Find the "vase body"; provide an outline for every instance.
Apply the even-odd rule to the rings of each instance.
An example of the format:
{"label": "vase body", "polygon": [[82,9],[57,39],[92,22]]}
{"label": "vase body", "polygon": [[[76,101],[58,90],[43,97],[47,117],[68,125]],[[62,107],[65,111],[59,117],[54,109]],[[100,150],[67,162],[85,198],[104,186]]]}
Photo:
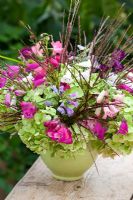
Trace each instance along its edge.
{"label": "vase body", "polygon": [[[84,173],[93,165],[97,157],[97,152],[91,150],[91,154],[88,149],[84,149],[81,155],[81,153],[75,153],[74,152],[73,157],[67,158],[62,158],[58,155],[56,155],[53,157],[52,158],[51,153],[52,152],[48,151],[44,154],[41,154],[41,157],[44,162],[51,171],[53,175],[53,177],[59,180],[68,181],[73,181],[78,180],[82,178]],[[92,157],[93,154],[93,159]]]}

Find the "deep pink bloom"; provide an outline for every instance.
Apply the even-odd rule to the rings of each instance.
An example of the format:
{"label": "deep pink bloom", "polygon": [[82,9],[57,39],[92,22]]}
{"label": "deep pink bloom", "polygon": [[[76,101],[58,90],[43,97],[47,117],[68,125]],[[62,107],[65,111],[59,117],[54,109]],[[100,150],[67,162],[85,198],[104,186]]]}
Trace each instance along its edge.
{"label": "deep pink bloom", "polygon": [[43,67],[39,67],[35,69],[34,72],[36,79],[37,77],[41,78],[46,77],[46,69],[43,68]]}
{"label": "deep pink bloom", "polygon": [[20,50],[20,52],[21,56],[25,58],[26,59],[27,59],[31,58],[32,54],[32,51],[30,47],[24,47],[24,48]]}
{"label": "deep pink bloom", "polygon": [[62,43],[59,41],[55,41],[57,42],[52,42],[51,44],[53,48],[53,53],[54,55],[59,54],[61,54],[63,50]]}
{"label": "deep pink bloom", "polygon": [[22,90],[15,90],[14,92],[16,96],[23,96],[26,92]]}
{"label": "deep pink bloom", "polygon": [[2,77],[0,77],[0,88],[2,88],[6,85],[7,79]]}
{"label": "deep pink bloom", "polygon": [[42,77],[38,75],[38,76],[35,77],[32,81],[34,85],[35,88],[41,85],[45,82],[45,78],[42,78]]}
{"label": "deep pink bloom", "polygon": [[11,66],[8,66],[7,72],[6,70],[7,76],[8,76],[12,79],[18,76],[20,69],[20,67],[18,66],[13,66],[15,65]]}
{"label": "deep pink bloom", "polygon": [[51,57],[49,60],[49,62],[54,68],[58,68],[59,66],[59,61],[55,58]]}
{"label": "deep pink bloom", "polygon": [[5,95],[5,101],[4,102],[7,107],[10,107],[11,103],[11,97],[9,93]]}
{"label": "deep pink bloom", "polygon": [[60,86],[62,90],[62,91],[66,91],[66,90],[70,89],[70,85],[68,83],[62,82],[61,81]]}
{"label": "deep pink bloom", "polygon": [[105,127],[104,128],[100,122],[96,122],[95,126],[94,127],[94,133],[98,138],[99,140],[103,140],[106,132],[107,130]]}
{"label": "deep pink bloom", "polygon": [[37,44],[31,47],[31,49],[33,53],[34,54],[39,57],[42,57],[43,55],[43,49],[41,48],[41,44],[38,42]]}
{"label": "deep pink bloom", "polygon": [[122,120],[122,121],[119,128],[118,133],[119,134],[120,134],[124,135],[128,133],[128,125],[126,121],[127,120]]}
{"label": "deep pink bloom", "polygon": [[22,111],[23,116],[24,114],[24,118],[30,119],[34,117],[35,113],[37,112],[37,108],[34,106],[36,105],[34,105],[30,102],[21,102],[20,104]]}
{"label": "deep pink bloom", "polygon": [[72,134],[70,130],[68,129],[70,128],[65,127],[65,125],[60,123],[58,120],[51,120],[53,121],[46,122],[45,121],[44,126],[48,127],[47,128],[46,134],[53,140],[58,142],[60,143],[71,144],[73,142],[72,139]]}
{"label": "deep pink bloom", "polygon": [[28,72],[32,71],[38,68],[39,66],[39,64],[35,62],[31,63],[28,63],[26,69],[27,73]]}
{"label": "deep pink bloom", "polygon": [[120,84],[116,87],[119,89],[120,89],[130,92],[128,93],[133,93],[133,89],[128,86],[129,85],[124,84]]}

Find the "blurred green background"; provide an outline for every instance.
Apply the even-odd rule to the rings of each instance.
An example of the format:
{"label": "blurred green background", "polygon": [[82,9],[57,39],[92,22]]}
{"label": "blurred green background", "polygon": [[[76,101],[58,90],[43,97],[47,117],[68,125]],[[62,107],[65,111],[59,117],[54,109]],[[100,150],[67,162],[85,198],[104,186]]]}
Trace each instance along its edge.
{"label": "blurred green background", "polygon": [[[5,55],[12,57],[17,55],[18,50],[23,46],[28,44],[28,33],[24,27],[23,28],[20,22],[22,21],[26,24],[30,25],[33,31],[38,35],[43,32],[47,32],[54,35],[55,40],[59,39],[59,33],[62,27],[62,19],[64,11],[68,12],[70,0],[0,0],[0,54]],[[4,195],[6,195],[12,188],[15,183],[21,178],[37,157],[38,156],[26,149],[17,136],[14,136],[13,139],[9,139],[9,133],[0,133],[0,200],[4,199]],[[93,32],[100,22],[101,18],[109,15],[113,18],[114,13],[118,10],[122,3],[126,3],[122,13],[125,17],[128,13],[133,11],[133,0],[82,0],[80,8],[81,23],[81,27],[86,33],[87,39],[90,40]],[[133,24],[133,15],[131,15],[127,21],[125,26],[120,31],[122,32],[125,27],[130,24]],[[77,24],[73,32],[76,33],[77,29]]]}

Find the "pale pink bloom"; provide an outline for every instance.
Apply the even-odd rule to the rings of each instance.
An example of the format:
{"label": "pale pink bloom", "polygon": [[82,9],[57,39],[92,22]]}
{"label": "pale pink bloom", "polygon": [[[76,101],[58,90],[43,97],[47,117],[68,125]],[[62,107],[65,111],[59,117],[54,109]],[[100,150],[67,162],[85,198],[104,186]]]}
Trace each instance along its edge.
{"label": "pale pink bloom", "polygon": [[132,83],[133,81],[133,72],[129,72],[127,75],[127,77]]}
{"label": "pale pink bloom", "polygon": [[53,55],[60,54],[62,53],[63,49],[62,43],[59,41],[55,41],[57,42],[52,42],[51,44],[53,48]]}
{"label": "pale pink bloom", "polygon": [[5,101],[4,102],[7,107],[10,107],[11,103],[11,97],[9,93],[5,95]]}
{"label": "pale pink bloom", "polygon": [[108,96],[108,92],[103,90],[99,95],[97,98],[97,103],[101,103],[105,100],[103,99]]}
{"label": "pale pink bloom", "polygon": [[115,113],[113,114],[117,114],[119,111],[119,110],[115,105],[109,105],[109,109],[113,112]]}
{"label": "pale pink bloom", "polygon": [[94,132],[94,128],[97,121],[96,119],[90,118],[89,119],[81,121],[80,124],[91,131],[92,132]]}
{"label": "pale pink bloom", "polygon": [[35,44],[37,45],[32,46],[31,49],[34,54],[39,57],[42,57],[43,55],[43,48],[42,50],[41,46],[39,41],[38,43]]}
{"label": "pale pink bloom", "polygon": [[102,109],[101,107],[97,108],[96,107],[95,113],[97,117],[99,117],[101,113]]}
{"label": "pale pink bloom", "polygon": [[15,90],[14,92],[16,96],[23,96],[26,92],[22,90]]}
{"label": "pale pink bloom", "polygon": [[112,118],[116,116],[116,112],[115,112],[108,107],[104,107],[103,109],[104,113],[104,116],[101,118],[106,119],[108,118],[106,117],[108,117]]}

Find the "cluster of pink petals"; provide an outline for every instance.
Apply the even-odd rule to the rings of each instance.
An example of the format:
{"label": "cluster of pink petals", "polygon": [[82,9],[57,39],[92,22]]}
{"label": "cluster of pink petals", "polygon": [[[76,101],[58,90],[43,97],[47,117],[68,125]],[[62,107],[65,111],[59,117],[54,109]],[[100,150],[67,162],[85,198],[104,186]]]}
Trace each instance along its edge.
{"label": "cluster of pink petals", "polygon": [[123,119],[120,125],[118,132],[118,134],[126,135],[128,132],[128,125],[126,121],[126,120]]}
{"label": "cluster of pink petals", "polygon": [[19,97],[24,96],[24,95],[26,92],[22,90],[16,90],[14,91],[15,95]]}
{"label": "cluster of pink petals", "polygon": [[31,63],[28,63],[26,67],[26,71],[29,72],[34,70],[38,68],[39,66],[39,64],[35,62]]}
{"label": "cluster of pink petals", "polygon": [[47,136],[51,138],[51,139],[60,143],[71,144],[72,144],[73,140],[72,142],[72,134],[70,130],[65,125],[61,123],[57,120],[52,120],[47,122],[46,123],[45,121],[44,126],[47,127],[47,131],[46,132]]}
{"label": "cluster of pink petals", "polygon": [[84,120],[81,122],[80,123],[81,125],[91,131],[91,133],[92,133],[97,136],[97,137],[99,140],[103,140],[105,136],[105,134],[107,130],[104,126],[103,128],[103,126],[97,119],[89,118],[91,119]]}
{"label": "cluster of pink petals", "polygon": [[53,55],[60,54],[62,53],[63,49],[62,43],[59,41],[55,41],[57,42],[52,42],[51,44],[53,48]]}
{"label": "cluster of pink petals", "polygon": [[96,122],[96,123],[94,127],[94,133],[98,138],[100,140],[104,140],[105,134],[107,130],[104,126],[103,128],[103,126],[100,122]]}
{"label": "cluster of pink petals", "polygon": [[37,112],[37,108],[34,106],[36,105],[34,105],[30,102],[21,102],[20,104],[22,111],[23,116],[24,114],[24,118],[30,119],[34,117],[35,113]]}
{"label": "cluster of pink petals", "polygon": [[31,47],[32,53],[37,56],[40,57],[44,56],[43,55],[43,51],[44,52],[42,48],[41,49],[41,44],[38,42],[37,44]]}
{"label": "cluster of pink petals", "polygon": [[62,91],[66,91],[66,90],[70,89],[70,85],[68,83],[62,82],[60,84],[60,90],[62,87]]}
{"label": "cluster of pink petals", "polygon": [[10,93],[7,93],[5,96],[5,101],[4,102],[7,107],[10,107],[11,103],[11,98]]}
{"label": "cluster of pink petals", "polygon": [[5,71],[3,72],[5,76],[9,77],[9,78],[13,79],[17,77],[18,77],[18,75],[20,71],[20,67],[19,66],[11,65],[13,66],[8,66],[8,67],[7,71]]}
{"label": "cluster of pink petals", "polygon": [[6,78],[2,77],[0,77],[0,88],[1,88],[5,87],[7,80]]}

